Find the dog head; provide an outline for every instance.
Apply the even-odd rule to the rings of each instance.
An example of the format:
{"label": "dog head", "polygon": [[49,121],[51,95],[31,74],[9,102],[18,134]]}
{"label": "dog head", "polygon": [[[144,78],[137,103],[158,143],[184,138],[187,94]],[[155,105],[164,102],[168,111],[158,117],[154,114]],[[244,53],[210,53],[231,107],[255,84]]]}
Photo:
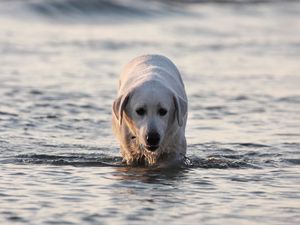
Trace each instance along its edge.
{"label": "dog head", "polygon": [[115,100],[113,104],[113,114],[118,121],[120,126],[125,122],[131,133],[132,139],[136,139],[136,142],[146,150],[151,152],[155,152],[175,129],[183,125],[183,120],[187,112],[187,102],[183,99],[175,94],[173,91],[159,83],[155,82],[147,82],[149,83],[144,83],[140,86],[134,88],[127,93],[122,95]]}

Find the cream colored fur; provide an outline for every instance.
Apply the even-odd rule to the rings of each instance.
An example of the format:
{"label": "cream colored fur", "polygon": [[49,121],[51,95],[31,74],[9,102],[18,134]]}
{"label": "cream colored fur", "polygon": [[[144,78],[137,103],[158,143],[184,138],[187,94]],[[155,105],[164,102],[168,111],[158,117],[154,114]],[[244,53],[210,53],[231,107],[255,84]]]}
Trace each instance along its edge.
{"label": "cream colored fur", "polygon": [[[186,153],[186,148],[185,129],[187,117],[187,99],[183,82],[180,74],[176,67],[168,58],[158,55],[144,55],[136,58],[127,64],[120,75],[118,95],[113,104],[113,116],[112,120],[113,124],[113,130],[120,144],[121,152],[124,162],[130,165],[155,165],[165,163],[175,162],[183,160]],[[145,136],[150,129],[154,129],[160,134],[161,138],[158,150],[151,152],[145,148]],[[147,110],[148,114],[142,118],[136,114],[136,108],[144,106]],[[161,116],[156,113],[159,107],[165,107],[168,112],[166,116]]]}

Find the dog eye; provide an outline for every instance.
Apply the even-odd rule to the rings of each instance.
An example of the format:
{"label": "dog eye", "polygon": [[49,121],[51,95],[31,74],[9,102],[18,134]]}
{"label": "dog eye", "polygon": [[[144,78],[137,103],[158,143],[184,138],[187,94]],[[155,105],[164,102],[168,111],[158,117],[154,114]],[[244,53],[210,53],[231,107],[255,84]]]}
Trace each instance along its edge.
{"label": "dog eye", "polygon": [[167,114],[167,110],[163,108],[161,108],[158,110],[158,114],[161,116],[163,116]]}
{"label": "dog eye", "polygon": [[137,114],[141,116],[145,115],[146,112],[145,109],[141,108],[138,108],[136,111]]}

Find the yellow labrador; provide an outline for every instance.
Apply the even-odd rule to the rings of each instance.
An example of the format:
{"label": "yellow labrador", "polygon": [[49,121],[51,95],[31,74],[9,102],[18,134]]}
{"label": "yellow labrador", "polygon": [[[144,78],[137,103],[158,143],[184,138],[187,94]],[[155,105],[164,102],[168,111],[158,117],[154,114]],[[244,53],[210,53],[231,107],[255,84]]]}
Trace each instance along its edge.
{"label": "yellow labrador", "polygon": [[183,82],[180,74],[175,65],[166,57],[159,55],[143,55],[134,59],[126,65],[122,72],[120,77],[118,95],[113,104],[112,110],[113,114],[113,129],[120,144],[123,160],[129,165],[148,165],[150,166],[165,163],[181,161],[185,157],[186,151],[185,129],[187,117],[187,98]]}

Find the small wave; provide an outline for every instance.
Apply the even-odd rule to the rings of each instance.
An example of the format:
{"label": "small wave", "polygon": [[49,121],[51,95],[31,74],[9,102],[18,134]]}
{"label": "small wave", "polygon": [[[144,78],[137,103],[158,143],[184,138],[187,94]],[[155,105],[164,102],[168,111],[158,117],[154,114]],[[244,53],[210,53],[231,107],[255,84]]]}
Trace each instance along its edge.
{"label": "small wave", "polygon": [[157,1],[153,1],[123,0],[91,0],[87,1],[77,0],[42,0],[38,1],[30,1],[24,6],[35,13],[44,16],[53,18],[57,18],[57,16],[64,18],[70,18],[70,16],[84,15],[84,16],[88,17],[112,15],[116,17],[122,16],[127,18],[130,17],[141,17],[157,16],[161,15],[161,16],[175,12],[179,11],[179,8],[174,8],[172,4],[167,5],[162,2]]}
{"label": "small wave", "polygon": [[112,12],[116,13],[129,14],[141,14],[142,12],[138,9],[132,6],[128,5],[122,4],[122,2],[115,1],[101,0],[91,0],[87,1],[75,0],[67,0],[63,1],[45,1],[31,2],[30,7],[36,11],[41,14],[48,15],[62,14],[87,13]]}
{"label": "small wave", "polygon": [[195,158],[191,159],[190,167],[193,168],[198,168],[217,169],[229,169],[231,168],[238,169],[253,168],[257,169],[261,168],[261,167],[250,162],[245,159],[239,159],[241,160],[236,159],[232,159],[215,157],[210,157],[208,158]]}
{"label": "small wave", "polygon": [[[90,155],[77,155],[71,156],[40,154],[25,154],[21,155],[17,155],[14,160],[6,160],[10,163],[23,164],[32,164],[62,166],[88,167],[126,167],[126,165],[122,164],[122,158],[120,157],[103,155],[103,154],[88,156]],[[203,158],[193,157],[185,158],[183,164],[179,165],[172,165],[172,166],[184,168],[190,168],[223,169],[236,168],[240,169],[247,168],[260,168],[259,166],[252,163],[248,160],[243,158],[236,157],[230,158],[214,156],[210,156],[207,158]]]}
{"label": "small wave", "polygon": [[243,101],[250,100],[250,97],[245,95],[239,95],[237,96],[236,96],[230,99],[230,100],[235,101]]}
{"label": "small wave", "polygon": [[9,116],[18,117],[18,114],[12,113],[10,112],[0,111],[0,115]]}
{"label": "small wave", "polygon": [[121,166],[121,158],[119,157],[107,156],[108,155],[98,154],[96,158],[93,154],[92,156],[80,154],[78,155],[69,155],[67,156],[59,155],[37,154],[25,154],[21,155],[17,155],[15,158],[15,163],[22,164],[43,164],[59,166],[65,166],[88,167],[100,167],[111,166],[115,167],[117,166]]}
{"label": "small wave", "polygon": [[262,144],[254,143],[235,143],[238,145],[246,147],[261,148],[263,148],[270,147],[270,146]]}
{"label": "small wave", "polygon": [[287,97],[282,97],[278,99],[276,100],[280,102],[292,103],[299,104],[300,102],[300,96],[285,96]]}
{"label": "small wave", "polygon": [[[165,0],[158,1],[156,0],[147,1],[135,0],[90,0],[86,1],[78,0],[37,0],[17,1],[8,1],[10,6],[14,10],[18,8],[22,11],[24,10],[34,14],[41,15],[48,18],[57,19],[61,18],[70,20],[75,16],[83,16],[92,18],[94,20],[96,16],[103,16],[112,15],[114,16],[106,19],[111,20],[115,20],[113,17],[117,18],[122,17],[127,19],[131,17],[136,17],[141,18],[163,16],[168,16],[174,14],[183,13],[186,6],[193,4],[210,4],[243,5],[265,3],[272,3],[283,2],[284,0],[191,0],[187,1],[175,0],[177,1]],[[5,0],[4,2],[0,2],[0,4],[7,4]],[[285,0],[287,1],[293,2],[293,0]],[[6,5],[2,8],[7,8]]]}
{"label": "small wave", "polygon": [[43,91],[35,89],[32,90],[31,89],[29,93],[32,95],[43,95],[44,94]]}
{"label": "small wave", "polygon": [[[299,145],[298,143],[286,143],[275,146],[257,143],[224,143],[212,142],[208,143],[189,145],[188,149],[188,153],[185,159],[182,163],[176,163],[171,165],[173,166],[187,169],[192,168],[217,169],[258,169],[268,167],[277,167],[283,165],[299,165],[299,158],[297,154]],[[97,146],[88,146],[80,144],[66,144],[59,146],[60,152],[55,144],[37,143],[42,148],[46,147],[51,149],[52,153],[41,153],[30,152],[23,154],[19,154],[1,159],[1,163],[10,164],[40,164],[60,166],[91,167],[128,167],[122,163],[122,159],[116,149],[106,148],[104,149]],[[283,153],[281,148],[289,148],[288,152]],[[1,145],[7,145],[6,141],[1,141]],[[83,149],[90,152],[81,152]],[[78,152],[73,151],[77,148]],[[163,165],[157,167],[165,167]],[[54,152],[52,151],[58,149]]]}
{"label": "small wave", "polygon": [[291,159],[286,159],[282,160],[290,164],[296,165],[300,165],[300,158],[295,158]]}

